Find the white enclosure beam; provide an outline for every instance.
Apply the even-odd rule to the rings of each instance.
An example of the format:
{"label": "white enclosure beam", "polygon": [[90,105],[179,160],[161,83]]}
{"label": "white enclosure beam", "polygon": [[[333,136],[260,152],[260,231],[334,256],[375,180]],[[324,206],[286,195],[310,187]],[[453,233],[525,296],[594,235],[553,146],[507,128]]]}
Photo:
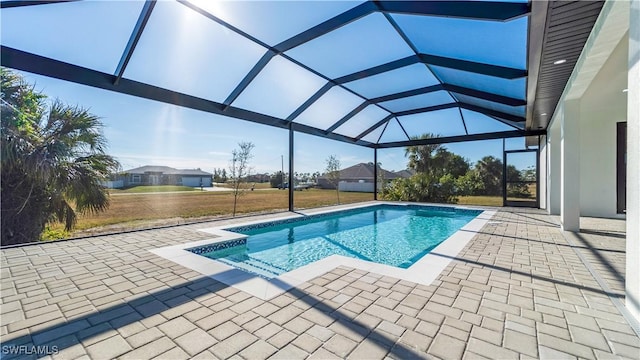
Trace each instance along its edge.
{"label": "white enclosure beam", "polygon": [[564,101],[564,111],[560,125],[561,135],[561,201],[560,218],[563,230],[577,232],[580,228],[580,120],[580,99]]}
{"label": "white enclosure beam", "polygon": [[547,136],[541,136],[539,140],[539,147],[540,151],[539,156],[538,171],[539,181],[538,186],[539,204],[539,208],[544,209],[548,209],[548,196],[547,198],[548,190],[548,183],[547,179],[548,175],[548,151]]}
{"label": "white enclosure beam", "polygon": [[547,208],[550,215],[560,215],[560,202],[561,162],[561,144],[560,125],[555,125],[551,127],[547,140],[548,163],[547,186]]}

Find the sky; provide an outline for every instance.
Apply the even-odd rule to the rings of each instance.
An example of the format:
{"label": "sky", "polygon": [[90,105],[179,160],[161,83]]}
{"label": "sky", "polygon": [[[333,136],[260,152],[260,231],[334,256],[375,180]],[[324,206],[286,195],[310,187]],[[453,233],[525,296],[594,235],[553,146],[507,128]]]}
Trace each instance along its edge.
{"label": "sky", "polygon": [[[251,41],[218,25],[177,2],[161,1],[156,6],[125,73],[125,77],[216,101],[221,103],[266,51],[265,45],[274,45],[358,4],[344,1],[308,3],[303,6],[298,2],[195,2],[258,39]],[[102,119],[110,153],[118,159],[124,170],[144,165],[163,165],[178,168],[198,168],[212,172],[214,168],[228,168],[232,150],[244,140],[255,144],[251,163],[254,173],[273,173],[283,166],[288,172],[288,132],[284,130],[21,72],[27,81],[52,99],[57,98],[68,104],[85,107]],[[113,73],[142,6],[142,2],[126,1],[106,2],[96,1],[37,6],[2,10],[2,44],[109,73]],[[380,14],[373,14],[289,51],[287,55],[334,78],[375,65],[414,54]],[[284,119],[327,81],[277,55],[232,105]],[[294,143],[294,171],[301,173],[323,171],[327,157],[337,155],[343,167],[373,160],[373,150],[296,132]],[[468,43],[457,48],[447,47],[461,24],[454,19],[419,19],[417,23],[410,17],[396,15],[396,20],[417,36],[417,45],[424,51],[465,58],[470,56],[469,49],[478,43],[497,41],[483,38],[467,39]],[[395,72],[345,84],[347,88],[370,97],[431,85],[437,81],[425,66],[409,66]],[[361,103],[362,99],[342,88],[334,87],[294,121],[325,129]],[[422,124],[428,120],[434,134],[451,135],[464,131],[455,109],[430,114],[429,120],[420,115],[408,116],[400,119],[408,132],[423,132]],[[474,162],[487,154],[502,158],[502,140],[449,144],[448,149]],[[338,128],[337,132],[354,136],[386,115],[379,107],[371,106],[361,113],[351,125]],[[499,52],[481,52],[477,60],[507,66],[521,66],[527,46],[514,46],[511,56]],[[526,29],[526,17],[513,22],[499,23],[483,22],[475,26],[475,33],[517,33],[517,29]],[[385,107],[400,111],[403,107],[448,102],[449,94],[432,94],[387,103]],[[406,167],[404,148],[379,150],[378,160],[387,170],[400,170]],[[470,132],[505,130],[505,126],[469,112],[465,114]],[[524,83],[518,80],[495,83],[505,96],[523,96]],[[395,121],[388,126],[381,140],[390,141],[401,140],[404,135]],[[438,74],[452,83],[464,80],[464,74],[443,70]],[[446,36],[425,35],[429,26],[450,27]],[[507,139],[507,149],[521,149],[524,145],[523,139]],[[526,168],[531,162],[513,157],[518,168]],[[371,133],[366,140],[376,140],[383,128]],[[501,40],[517,44],[523,40],[517,36]],[[481,84],[488,79],[475,77],[472,82]],[[23,29],[43,29],[36,34]],[[507,109],[517,114],[524,109]]]}

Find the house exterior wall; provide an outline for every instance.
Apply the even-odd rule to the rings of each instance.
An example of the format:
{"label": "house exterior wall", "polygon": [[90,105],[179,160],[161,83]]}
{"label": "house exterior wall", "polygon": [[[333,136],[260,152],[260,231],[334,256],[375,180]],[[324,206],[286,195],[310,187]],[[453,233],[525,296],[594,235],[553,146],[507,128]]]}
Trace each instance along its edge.
{"label": "house exterior wall", "polygon": [[610,218],[622,216],[617,214],[616,171],[616,123],[625,122],[627,117],[627,94],[622,92],[627,86],[628,35],[625,35],[585,92],[580,102],[580,184],[581,216],[606,217]]}
{"label": "house exterior wall", "polygon": [[339,184],[339,190],[347,192],[359,192],[374,193],[374,182],[351,182],[341,181]]}
{"label": "house exterior wall", "polygon": [[155,173],[133,174],[128,174],[122,177],[118,180],[123,182],[123,186],[152,185],[170,185],[200,187],[202,181],[202,186],[207,187],[212,187],[212,175],[188,175]]}
{"label": "house exterior wall", "polygon": [[118,189],[124,187],[124,180],[110,180],[106,181],[101,181],[100,184],[105,187],[111,189]]}
{"label": "house exterior wall", "polygon": [[[625,122],[627,117],[627,94],[621,91],[627,87],[628,36],[626,34],[620,41],[579,100],[580,167],[579,188],[580,216],[586,216],[612,218],[622,218],[624,214],[617,214],[616,169],[616,127],[618,122]],[[561,180],[559,174],[561,170],[560,153],[560,129],[565,117],[566,107],[561,105],[554,116],[554,121],[550,128],[548,140],[545,149],[547,153],[547,209],[550,214],[560,214],[559,191]]]}
{"label": "house exterior wall", "polygon": [[324,189],[335,189],[335,186],[328,181],[328,179],[324,178],[320,177],[322,178],[318,178],[317,183],[319,188]]}
{"label": "house exterior wall", "polygon": [[[326,178],[322,177],[319,177],[317,183],[319,188],[324,189],[333,189],[337,188]],[[363,180],[364,183],[368,183],[373,184],[373,180],[372,178],[368,179],[351,179],[347,178],[345,179],[341,179],[339,180],[340,184],[345,183],[354,183],[356,184]]]}
{"label": "house exterior wall", "polygon": [[184,186],[197,187],[203,186],[206,187],[211,187],[212,185],[212,179],[211,177],[199,176],[182,176],[180,180],[180,184]]}

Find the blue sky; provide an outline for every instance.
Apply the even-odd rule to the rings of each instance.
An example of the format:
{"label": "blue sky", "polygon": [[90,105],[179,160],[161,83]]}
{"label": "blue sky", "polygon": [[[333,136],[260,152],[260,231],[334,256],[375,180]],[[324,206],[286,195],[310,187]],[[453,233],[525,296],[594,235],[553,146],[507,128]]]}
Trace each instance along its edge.
{"label": "blue sky", "polygon": [[[157,5],[125,73],[125,77],[216,101],[222,102],[267,49],[259,42],[271,46],[358,4],[344,1],[304,3],[294,2],[227,2],[193,1],[207,10],[258,39],[256,43],[222,27],[178,3],[161,0]],[[228,167],[231,152],[241,140],[255,143],[253,166],[255,172],[272,172],[280,170],[282,155],[287,169],[288,131],[25,73],[24,77],[51,98],[58,98],[66,103],[86,107],[102,118],[110,153],[118,158],[124,169],[150,164],[208,170]],[[91,1],[2,10],[2,44],[109,73],[113,73],[143,3],[135,1]],[[287,52],[288,56],[315,68],[332,78],[414,54],[381,14],[372,14]],[[475,54],[478,60],[504,66],[523,66],[526,48],[518,31],[526,28],[526,18],[504,23],[482,22],[469,29],[487,36],[467,40],[466,46],[453,49],[446,44],[460,40],[460,29],[470,24],[455,19],[393,16],[418,38],[417,44],[422,50],[446,56],[468,57]],[[327,82],[307,71],[283,57],[276,56],[232,105],[285,118]],[[303,134],[295,134],[295,172],[323,171],[328,155],[337,154],[344,167],[373,160],[373,150]],[[368,97],[379,96],[433,84],[437,81],[425,66],[418,64],[347,84],[347,88]],[[364,99],[335,86],[294,121],[325,129],[361,103]],[[425,115],[410,115],[399,119],[410,135],[424,133],[422,124],[429,123],[431,132],[454,136],[465,131],[455,108]],[[442,69],[437,75],[454,84],[468,82],[493,84],[508,96],[523,97],[524,81],[495,82],[467,73]],[[446,145],[450,150],[474,162],[485,155],[502,156],[502,140]],[[337,129],[338,133],[354,136],[388,114],[379,107],[371,106],[351,120],[357,120]],[[394,111],[426,104],[448,103],[452,100],[447,93],[434,93],[384,104]],[[465,117],[470,133],[509,129],[476,113],[466,112]],[[377,158],[387,170],[405,169],[404,149],[380,150]],[[403,140],[404,134],[396,122],[389,125],[382,138],[387,141]],[[474,47],[508,44],[492,52],[478,52]],[[446,34],[433,38],[430,26],[449,28]],[[523,148],[523,139],[509,140],[508,148]],[[382,128],[364,139],[376,140]],[[516,114],[524,109],[503,109]],[[43,29],[36,34],[23,29]]]}

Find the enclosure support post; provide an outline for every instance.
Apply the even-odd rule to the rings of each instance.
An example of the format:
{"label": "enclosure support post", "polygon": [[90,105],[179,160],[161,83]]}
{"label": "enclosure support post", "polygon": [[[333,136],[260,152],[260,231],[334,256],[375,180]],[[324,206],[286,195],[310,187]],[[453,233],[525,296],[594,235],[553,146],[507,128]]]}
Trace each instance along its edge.
{"label": "enclosure support post", "polygon": [[502,171],[502,178],[501,180],[503,204],[502,205],[503,207],[507,206],[507,161],[506,148],[505,139],[502,139],[503,156],[502,161],[503,168]]}
{"label": "enclosure support post", "polygon": [[549,215],[560,215],[561,204],[560,206],[561,170],[561,139],[560,123],[562,121],[558,118],[548,132],[547,144],[548,148],[548,171],[547,175],[548,187],[547,205]]}
{"label": "enclosure support post", "polygon": [[540,188],[541,190],[540,181],[540,170],[541,164],[540,162],[541,136],[538,136],[538,148],[536,151],[536,204],[535,208],[540,208]]}
{"label": "enclosure support post", "polygon": [[288,189],[288,204],[289,211],[294,211],[294,131],[292,126],[294,122],[291,122],[289,126],[289,166]]}
{"label": "enclosure support post", "polygon": [[564,110],[560,125],[561,133],[561,199],[560,218],[563,231],[578,232],[580,229],[580,126],[580,99],[564,100]]}
{"label": "enclosure support post", "polygon": [[374,148],[374,167],[373,171],[374,183],[374,200],[378,200],[378,168],[377,163],[378,165],[377,156],[377,148]]}

